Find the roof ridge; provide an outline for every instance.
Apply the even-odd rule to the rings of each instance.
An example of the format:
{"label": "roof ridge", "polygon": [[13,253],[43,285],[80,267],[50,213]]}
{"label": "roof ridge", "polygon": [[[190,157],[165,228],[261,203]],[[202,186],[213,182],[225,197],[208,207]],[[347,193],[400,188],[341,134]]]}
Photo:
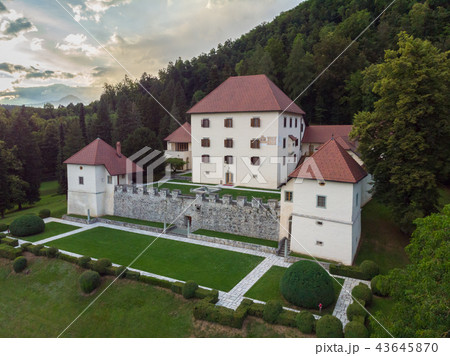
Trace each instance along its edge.
{"label": "roof ridge", "polygon": [[282,111],[284,110],[281,106],[274,92],[274,89],[271,84],[275,85],[266,74],[260,74],[263,76],[271,94],[272,98],[277,106],[278,106],[279,110]]}

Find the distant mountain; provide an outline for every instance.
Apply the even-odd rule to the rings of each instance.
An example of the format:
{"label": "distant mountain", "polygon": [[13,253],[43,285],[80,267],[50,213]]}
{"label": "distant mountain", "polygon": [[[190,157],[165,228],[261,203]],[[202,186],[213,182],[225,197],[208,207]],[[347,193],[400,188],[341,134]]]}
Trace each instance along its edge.
{"label": "distant mountain", "polygon": [[60,105],[66,106],[72,103],[75,105],[78,103],[83,103],[83,100],[74,95],[67,95],[55,102],[52,102],[52,104],[56,107]]}

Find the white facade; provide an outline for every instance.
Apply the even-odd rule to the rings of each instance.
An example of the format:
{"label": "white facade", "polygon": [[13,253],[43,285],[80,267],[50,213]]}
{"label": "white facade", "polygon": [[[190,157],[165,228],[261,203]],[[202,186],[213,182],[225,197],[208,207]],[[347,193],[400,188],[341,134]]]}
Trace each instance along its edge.
{"label": "white facade", "polygon": [[129,175],[111,176],[103,165],[93,165],[67,164],[68,194],[68,207],[67,214],[73,214],[87,216],[89,211],[91,217],[96,217],[104,215],[114,215],[114,186],[120,184],[129,184]]}
{"label": "white facade", "polygon": [[[192,152],[193,165],[192,181],[196,183],[229,184],[250,187],[274,189],[287,181],[287,177],[295,168],[300,157],[301,138],[303,134],[300,127],[306,128],[302,115],[284,114],[279,117],[282,112],[247,112],[243,113],[191,114]],[[251,142],[257,138],[261,139],[260,148],[251,148]],[[260,118],[260,127],[251,127],[251,118]],[[210,147],[202,147],[202,139],[209,139]],[[225,119],[232,118],[232,127],[225,127]],[[202,119],[209,119],[209,127],[202,127]],[[232,147],[225,147],[225,139],[232,139]],[[253,157],[259,157],[259,166],[251,163]],[[225,163],[225,156],[232,156],[232,164]],[[297,145],[291,140],[290,135],[297,138]],[[206,160],[205,155],[209,156],[209,163],[202,162]],[[284,124],[286,119],[286,128]]]}
{"label": "white facade", "polygon": [[[368,196],[365,181],[367,177],[356,184],[327,181],[323,184],[311,179],[291,179],[282,189],[282,197],[280,222],[282,226],[280,230],[280,238],[291,236],[290,246],[292,251],[316,257],[335,261],[351,265],[354,259],[361,235],[361,205]],[[325,197],[325,207],[318,206],[318,196]],[[286,192],[292,192],[292,201],[286,201]]]}

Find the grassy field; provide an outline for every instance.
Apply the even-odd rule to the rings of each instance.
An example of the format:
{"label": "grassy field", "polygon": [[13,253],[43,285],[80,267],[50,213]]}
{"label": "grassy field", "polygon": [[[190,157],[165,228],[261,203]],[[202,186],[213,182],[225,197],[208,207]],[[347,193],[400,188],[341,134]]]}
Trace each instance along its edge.
{"label": "grassy field", "polygon": [[409,242],[408,236],[402,233],[392,218],[392,215],[389,209],[374,198],[362,208],[362,227],[361,244],[354,263],[358,265],[363,261],[367,259],[375,261],[380,267],[381,274],[387,273],[390,269],[404,266],[408,263],[408,259],[404,249]]}
{"label": "grassy field", "polygon": [[194,234],[208,236],[237,241],[255,244],[278,248],[278,242],[274,241],[256,238],[226,233],[213,231],[204,229],[199,229],[194,232]]}
{"label": "grassy field", "polygon": [[26,240],[32,242],[40,241],[41,240],[61,234],[79,229],[79,227],[61,223],[55,222],[50,222],[45,225],[45,231],[41,233],[34,235],[20,238]]}
{"label": "grassy field", "polygon": [[[245,295],[247,297],[263,301],[278,300],[282,302],[284,306],[296,309],[307,310],[307,309],[295,307],[283,298],[280,292],[280,281],[287,268],[276,266],[272,266]],[[341,290],[344,279],[337,278],[339,283],[333,280],[333,285],[334,283],[336,302]],[[322,309],[322,314],[332,314],[335,304],[335,303],[326,308]],[[319,314],[319,310],[310,310],[312,313]]]}
{"label": "grassy field", "polygon": [[[141,283],[119,279],[100,297],[96,303],[69,328],[63,337],[233,337],[302,337],[301,333],[295,329],[275,327],[253,319],[245,323],[243,330],[222,327],[216,324],[195,321],[192,315],[192,309],[195,301],[188,301],[171,292]],[[77,317],[82,310],[98,296],[112,278],[104,278],[100,289],[88,296],[82,295],[79,288],[78,279],[83,270],[72,264],[63,261],[28,255],[29,261],[29,273],[16,274],[12,272],[11,261],[0,258],[0,337],[56,337]]]}
{"label": "grassy field", "polygon": [[[160,238],[156,240],[146,252],[134,263],[132,267],[165,276],[185,281],[194,280],[201,285],[221,290],[228,291],[261,262],[263,258],[251,255],[170,240]],[[99,227],[84,232],[50,242],[49,245],[68,251],[97,258],[109,258],[112,262],[123,265],[127,265],[147,247],[156,237],[142,235],[103,227]]]}
{"label": "grassy field", "polygon": [[0,223],[10,224],[14,219],[22,215],[29,214],[38,214],[40,210],[44,209],[49,209],[51,212],[51,216],[59,218],[67,212],[67,203],[65,195],[58,195],[57,193],[58,185],[57,181],[53,181],[49,182],[43,182],[40,188],[41,200],[32,206],[24,205],[22,210],[18,211],[17,207],[6,212],[4,219],[0,219]]}
{"label": "grassy field", "polygon": [[[394,301],[390,298],[385,298],[374,296],[371,305],[367,309],[383,326],[387,327],[386,322],[385,324],[384,318],[388,316],[393,313]],[[368,329],[371,334],[375,326],[377,326],[377,329],[380,329],[377,322],[373,317],[369,316],[367,321]],[[383,335],[380,335],[380,337],[389,337],[389,335],[383,331]]]}

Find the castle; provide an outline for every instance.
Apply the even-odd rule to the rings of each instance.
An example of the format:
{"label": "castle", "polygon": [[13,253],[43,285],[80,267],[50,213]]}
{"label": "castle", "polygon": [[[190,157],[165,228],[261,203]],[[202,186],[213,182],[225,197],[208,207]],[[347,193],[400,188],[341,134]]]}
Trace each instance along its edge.
{"label": "castle", "polygon": [[92,216],[115,215],[187,226],[193,230],[200,228],[279,241],[279,246],[299,253],[350,264],[354,261],[361,234],[361,207],[370,200],[371,177],[366,172],[357,152],[357,144],[349,139],[350,125],[334,126],[308,126],[304,119],[304,112],[265,75],[230,77],[189,110],[191,124],[186,123],[166,138],[168,156],[184,159],[186,171],[192,169],[192,183],[244,187],[248,189],[278,189],[281,193],[280,201],[271,200],[263,204],[262,200],[242,197],[232,200],[231,196],[225,195],[197,193],[197,197],[182,195],[179,190],[170,191],[151,187],[131,185],[133,174],[143,172],[141,168],[122,155],[119,142],[115,150],[99,138],[65,161],[68,174],[68,214],[87,215],[87,209]]}

